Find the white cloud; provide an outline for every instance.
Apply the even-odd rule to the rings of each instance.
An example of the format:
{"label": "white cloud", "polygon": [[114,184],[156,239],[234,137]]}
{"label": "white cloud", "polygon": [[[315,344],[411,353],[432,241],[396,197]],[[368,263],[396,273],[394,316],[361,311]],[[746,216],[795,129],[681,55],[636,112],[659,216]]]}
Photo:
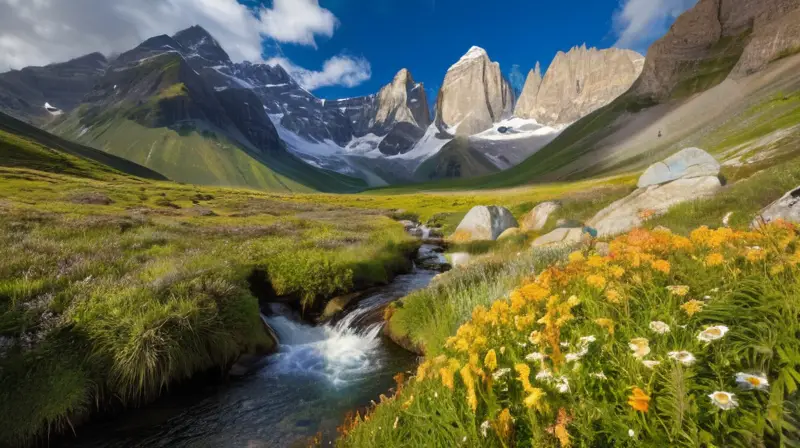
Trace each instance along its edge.
{"label": "white cloud", "polygon": [[[257,62],[262,60],[262,41],[265,36],[281,42],[315,46],[315,36],[331,37],[338,23],[333,13],[321,7],[317,0],[275,0],[271,8],[249,9],[235,0],[0,0],[0,72],[32,65],[42,65],[64,61],[93,52],[108,54],[129,50],[148,38],[162,34],[172,34],[193,25],[200,25],[210,32],[235,61],[247,60]],[[326,62],[322,72],[304,71],[298,67],[298,73],[308,73],[308,85],[324,85],[337,76],[329,75],[338,72],[343,85],[354,85],[363,81],[363,74],[369,72],[369,63],[350,59],[348,70],[347,58],[336,57]]]}
{"label": "white cloud", "polygon": [[320,71],[316,71],[296,66],[290,61],[284,58],[272,58],[266,62],[271,65],[278,64],[284,67],[301,86],[307,90],[313,90],[328,86],[337,86],[354,87],[371,78],[371,66],[365,58],[356,58],[344,55],[339,55],[327,60]]}
{"label": "white cloud", "polygon": [[269,9],[262,9],[260,13],[262,24],[262,29],[265,34],[280,42],[287,43],[293,43],[316,46],[315,35],[331,37],[338,22],[336,18],[330,11],[319,6],[318,0],[274,0],[273,7]]}
{"label": "white cloud", "polygon": [[615,14],[613,19],[614,25],[614,31],[618,39],[615,47],[628,48],[644,52],[651,43],[664,35],[676,18],[685,11],[695,5],[698,0],[622,0],[621,7]]}

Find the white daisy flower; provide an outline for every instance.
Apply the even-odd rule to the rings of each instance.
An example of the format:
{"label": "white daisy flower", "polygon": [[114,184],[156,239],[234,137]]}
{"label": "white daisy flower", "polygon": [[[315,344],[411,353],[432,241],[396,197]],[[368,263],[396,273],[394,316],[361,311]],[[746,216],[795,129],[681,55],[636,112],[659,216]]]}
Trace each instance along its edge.
{"label": "white daisy flower", "polygon": [[703,342],[711,342],[722,338],[729,330],[729,328],[725,326],[712,326],[703,331],[698,334],[697,339]]}
{"label": "white daisy flower", "polygon": [[658,334],[665,334],[670,332],[670,328],[669,325],[661,321],[652,321],[654,322],[650,322],[649,326],[652,331]]}
{"label": "white daisy flower", "polygon": [[552,373],[548,370],[546,369],[542,369],[544,370],[539,371],[535,377],[536,380],[543,381],[548,381],[553,378],[553,377]]}
{"label": "white daisy flower", "polygon": [[509,368],[502,368],[495,371],[492,375],[494,380],[498,380],[509,373],[510,373],[511,369]]}
{"label": "white daisy flower", "polygon": [[736,381],[738,385],[744,389],[749,390],[751,389],[764,390],[768,389],[769,385],[769,382],[766,376],[762,374],[759,375],[744,373],[741,372],[736,374]]}
{"label": "white daisy flower", "polygon": [[573,362],[577,361],[581,359],[583,355],[579,353],[569,353],[565,355],[565,361],[568,362]]}
{"label": "white daisy flower", "polygon": [[484,438],[486,438],[488,435],[488,431],[490,427],[490,423],[487,419],[487,421],[484,421],[480,426],[481,433]]}
{"label": "white daisy flower", "polygon": [[696,359],[693,354],[687,351],[675,351],[668,353],[669,357],[687,366],[689,366],[695,363]]}
{"label": "white daisy flower", "polygon": [[561,376],[555,379],[555,386],[558,391],[563,394],[568,393],[570,390],[569,383],[567,378],[563,376]]}
{"label": "white daisy flower", "polygon": [[532,362],[545,360],[546,356],[546,355],[540,352],[535,352],[527,355],[525,358],[528,361],[532,361]]}
{"label": "white daisy flower", "polygon": [[721,391],[717,391],[707,396],[711,399],[711,400],[714,405],[723,410],[729,410],[738,407],[738,402],[734,394],[726,392]]}
{"label": "white daisy flower", "polygon": [[561,342],[560,345],[562,348],[567,348],[569,347],[569,343],[567,342]]}
{"label": "white daisy flower", "polygon": [[635,433],[633,429],[629,429],[628,432],[629,437],[633,438],[635,437]]}
{"label": "white daisy flower", "polygon": [[594,378],[603,380],[607,380],[607,377],[603,371],[599,372],[591,373],[590,376]]}
{"label": "white daisy flower", "polygon": [[652,370],[653,369],[657,366],[661,364],[660,363],[659,361],[651,360],[643,360],[642,363],[645,367]]}
{"label": "white daisy flower", "polygon": [[580,339],[580,344],[583,345],[588,345],[595,342],[596,341],[596,337],[592,335],[588,336],[582,337]]}
{"label": "white daisy flower", "polygon": [[528,344],[523,342],[521,343],[516,343],[522,348],[526,348]]}
{"label": "white daisy flower", "polygon": [[629,346],[633,353],[634,357],[639,358],[643,358],[648,355],[651,351],[648,340],[644,338],[635,338],[630,341]]}

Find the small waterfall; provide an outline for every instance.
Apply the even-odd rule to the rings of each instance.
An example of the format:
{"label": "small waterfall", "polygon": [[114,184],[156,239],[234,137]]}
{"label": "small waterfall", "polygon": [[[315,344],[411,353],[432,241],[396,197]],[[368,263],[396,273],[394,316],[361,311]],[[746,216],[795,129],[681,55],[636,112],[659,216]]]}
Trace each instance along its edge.
{"label": "small waterfall", "polygon": [[284,375],[311,375],[326,379],[337,388],[341,388],[364,379],[372,372],[379,369],[382,357],[380,355],[382,322],[360,330],[355,324],[361,316],[369,312],[369,308],[355,310],[334,325],[314,326],[295,321],[283,315],[265,318],[278,335],[280,342],[280,349],[269,369],[273,374]]}

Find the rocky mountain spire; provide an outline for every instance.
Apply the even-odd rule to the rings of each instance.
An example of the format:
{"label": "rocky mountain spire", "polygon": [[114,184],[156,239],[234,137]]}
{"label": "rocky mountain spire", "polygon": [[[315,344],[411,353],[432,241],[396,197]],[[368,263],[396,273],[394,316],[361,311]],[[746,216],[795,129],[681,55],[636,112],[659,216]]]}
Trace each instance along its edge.
{"label": "rocky mountain spire", "polygon": [[544,77],[534,70],[530,76],[515,111],[515,115],[522,118],[532,118],[542,124],[553,125],[571,123],[609,103],[628,90],[641,73],[644,57],[630,50],[616,49],[599,50],[594,48],[588,48],[584,45],[572,48],[568,53],[558,52]]}
{"label": "rocky mountain spire", "polygon": [[431,121],[424,86],[415,82],[410,72],[404,68],[398,72],[391,83],[381,89],[377,96],[377,109],[375,118],[375,126],[382,127],[400,122],[408,123],[424,129],[428,127]]}
{"label": "rocky mountain spire", "polygon": [[530,71],[526,80],[524,87],[516,105],[515,112],[516,116],[523,116],[520,114],[525,114],[525,111],[529,111],[534,109],[536,105],[536,101],[543,79],[541,71],[540,63],[537,61],[534,69]]}
{"label": "rocky mountain spire", "polygon": [[472,47],[461,59],[448,70],[437,99],[436,118],[440,128],[455,129],[457,135],[472,135],[490,128],[492,124],[510,116],[514,106],[514,96],[512,88],[501,72],[499,64],[491,61],[485,50],[479,47]]}

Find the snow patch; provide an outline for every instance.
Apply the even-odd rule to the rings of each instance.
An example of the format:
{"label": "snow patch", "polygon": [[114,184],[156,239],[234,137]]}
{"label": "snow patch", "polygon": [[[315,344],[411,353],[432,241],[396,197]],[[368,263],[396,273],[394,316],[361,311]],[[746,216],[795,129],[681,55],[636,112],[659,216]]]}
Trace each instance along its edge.
{"label": "snow patch", "polygon": [[487,53],[482,47],[473,46],[462,58],[449,68],[451,70],[462,65],[484,57],[488,57]]}
{"label": "snow patch", "polygon": [[438,136],[440,132],[435,124],[431,124],[424,135],[410,151],[404,154],[400,154],[392,157],[393,158],[412,160],[425,160],[438,153],[444,145],[445,145],[452,140],[449,138],[441,138]]}
{"label": "snow patch", "polygon": [[63,114],[63,111],[58,108],[53,106],[48,102],[44,103],[44,107],[50,114],[54,116],[58,116]]}
{"label": "snow patch", "polygon": [[[565,127],[560,126],[554,127],[546,126],[539,124],[535,119],[525,119],[514,117],[494,124],[492,128],[482,132],[473,136],[473,138],[488,140],[513,140],[539,136],[558,135]],[[500,132],[500,128],[507,128],[505,133]]]}

